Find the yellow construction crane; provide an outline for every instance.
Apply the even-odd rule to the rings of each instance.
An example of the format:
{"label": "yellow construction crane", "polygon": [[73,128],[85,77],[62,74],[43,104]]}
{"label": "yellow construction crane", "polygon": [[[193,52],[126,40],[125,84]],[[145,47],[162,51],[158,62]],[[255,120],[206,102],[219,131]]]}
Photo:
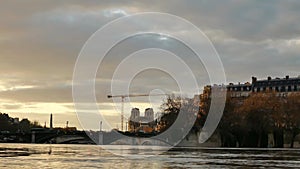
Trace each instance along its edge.
{"label": "yellow construction crane", "polygon": [[124,114],[124,102],[125,98],[132,97],[137,97],[152,96],[159,96],[168,95],[166,94],[129,94],[127,95],[107,95],[107,99],[108,98],[118,97],[121,98],[122,107],[121,108],[121,131],[123,131]]}

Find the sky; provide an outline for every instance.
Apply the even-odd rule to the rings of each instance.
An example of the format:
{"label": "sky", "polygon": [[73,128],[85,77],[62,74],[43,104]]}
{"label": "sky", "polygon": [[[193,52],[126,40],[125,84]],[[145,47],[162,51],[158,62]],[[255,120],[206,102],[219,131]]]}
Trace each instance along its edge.
{"label": "sky", "polygon": [[[275,0],[271,1],[251,0],[225,0],[221,1],[213,0],[190,0],[182,1],[178,0],[152,1],[143,0],[139,1],[119,0],[88,1],[72,0],[56,1],[46,0],[42,1],[34,0],[9,0],[1,2],[0,9],[0,111],[14,117],[27,118],[38,121],[43,125],[45,121],[49,127],[50,112],[54,114],[54,126],[65,126],[66,121],[69,121],[69,126],[75,126],[82,129],[75,110],[72,96],[73,74],[75,64],[81,50],[88,39],[99,29],[110,22],[124,16],[128,16],[142,12],[158,12],[171,14],[184,18],[202,30],[215,47],[223,64],[227,81],[236,83],[251,81],[251,76],[255,76],[259,79],[270,77],[284,77],[288,75],[295,77],[300,76],[300,1],[294,0]],[[112,48],[99,67],[96,79],[96,96],[99,107],[113,127],[120,126],[120,99],[114,103],[105,96],[111,92],[109,83],[116,68],[125,55],[130,55],[133,49],[154,47],[184,54],[180,57],[194,70],[200,70],[195,73],[202,86],[208,83],[205,67],[199,63],[195,63],[194,58],[184,46],[174,39],[154,35],[132,37]],[[179,90],[175,80],[164,71],[148,70],[139,73],[132,79],[130,89],[131,93],[171,93]],[[125,110],[127,117],[131,107],[138,107],[143,114],[145,108],[154,106],[155,112],[159,112],[158,106],[164,97],[131,98],[131,103],[126,99]],[[140,57],[149,58],[150,53],[141,53]],[[168,53],[155,53],[163,57],[167,57]],[[190,30],[181,30],[188,35]],[[147,24],[141,22],[136,24],[147,26]],[[131,25],[124,25],[121,29]],[[190,57],[184,57],[188,53]]]}

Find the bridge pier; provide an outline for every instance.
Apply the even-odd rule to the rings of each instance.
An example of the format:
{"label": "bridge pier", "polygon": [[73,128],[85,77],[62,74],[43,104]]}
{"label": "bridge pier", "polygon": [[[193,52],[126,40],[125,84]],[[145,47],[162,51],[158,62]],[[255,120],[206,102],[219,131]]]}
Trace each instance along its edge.
{"label": "bridge pier", "polygon": [[98,145],[103,145],[103,132],[101,130],[99,133],[99,138]]}
{"label": "bridge pier", "polygon": [[31,138],[31,143],[35,143],[35,138],[36,134],[35,131],[32,131]]}

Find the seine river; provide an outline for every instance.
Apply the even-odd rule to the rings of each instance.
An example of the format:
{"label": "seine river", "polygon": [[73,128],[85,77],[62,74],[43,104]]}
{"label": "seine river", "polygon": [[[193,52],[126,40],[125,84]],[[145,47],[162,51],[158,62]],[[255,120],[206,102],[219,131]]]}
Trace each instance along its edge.
{"label": "seine river", "polygon": [[[147,154],[136,157],[127,158],[115,155],[114,154],[95,145],[49,145],[45,144],[41,145],[35,144],[0,144],[0,168],[23,168],[27,169],[36,168],[61,168],[65,169],[84,168],[118,168],[116,169],[126,168],[130,169],[135,168],[173,168],[257,168],[300,168],[300,149],[221,149],[217,148],[213,149],[209,148],[188,148],[176,149],[165,152],[158,152],[161,150],[152,150],[148,148],[144,150],[138,150],[124,147],[114,146],[106,147],[112,150],[119,150],[125,154],[130,153],[134,154],[136,150],[141,154]],[[152,151],[162,153],[154,156],[145,156]]]}

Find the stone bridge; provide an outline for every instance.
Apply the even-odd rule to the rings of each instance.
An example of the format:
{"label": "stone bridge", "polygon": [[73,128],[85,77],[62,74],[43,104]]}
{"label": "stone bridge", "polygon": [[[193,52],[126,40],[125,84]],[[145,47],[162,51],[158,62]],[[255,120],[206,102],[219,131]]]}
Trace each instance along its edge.
{"label": "stone bridge", "polygon": [[31,142],[34,143],[73,143],[71,142],[77,143],[84,142],[88,143],[92,143],[92,142],[85,132],[81,131],[63,132],[65,131],[55,130],[42,130],[40,131],[32,131],[31,134]]}
{"label": "stone bridge", "polygon": [[119,134],[116,132],[110,132],[108,133],[101,133],[97,134],[98,137],[95,142],[96,142],[101,145],[147,145],[164,146],[172,146],[168,142],[163,140],[147,137],[142,137],[126,136]]}

